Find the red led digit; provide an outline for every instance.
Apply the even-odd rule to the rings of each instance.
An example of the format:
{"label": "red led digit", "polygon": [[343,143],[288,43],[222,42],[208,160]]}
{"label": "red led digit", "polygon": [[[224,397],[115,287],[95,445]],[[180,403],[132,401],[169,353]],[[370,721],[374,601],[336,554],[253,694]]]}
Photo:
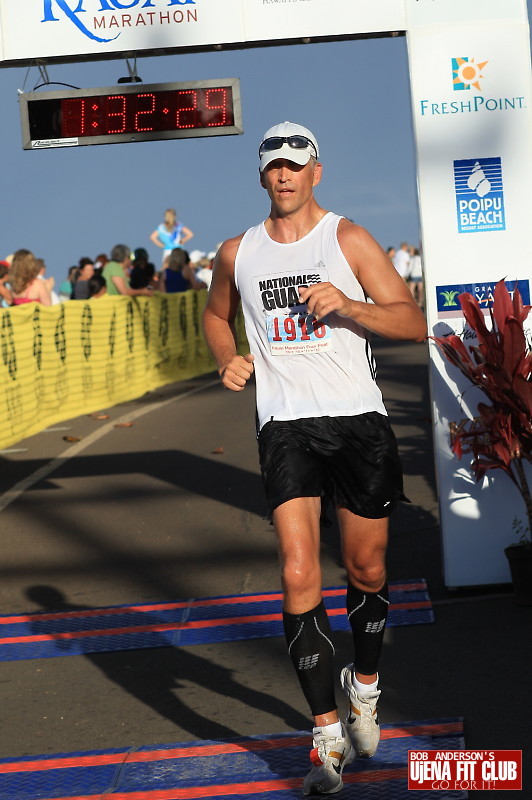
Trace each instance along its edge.
{"label": "red led digit", "polygon": [[[120,122],[115,123],[120,126],[115,129],[111,128],[111,120],[109,120],[107,131],[107,133],[117,134],[122,133],[126,130],[126,97],[122,95],[109,96],[107,102],[107,118],[115,117],[120,119]],[[116,107],[117,104],[119,106],[119,110],[111,111],[111,107]]]}
{"label": "red led digit", "polygon": [[[177,98],[176,129],[188,128],[192,128],[196,127],[197,94],[197,90],[191,90],[187,91],[177,91]],[[190,116],[186,115],[189,111],[193,116],[193,122],[190,122]],[[192,105],[183,105],[180,103],[188,103],[192,103]]]}
{"label": "red led digit", "polygon": [[62,136],[66,138],[82,136],[85,134],[85,98],[70,98],[64,100],[62,104]]}
{"label": "red led digit", "polygon": [[140,105],[141,99],[146,98],[151,98],[151,106],[149,109],[137,111],[135,115],[135,130],[140,131],[150,131],[154,130],[153,125],[149,126],[143,126],[139,124],[142,121],[147,122],[147,120],[139,120],[140,115],[150,115],[154,113],[155,109],[156,102],[156,98],[155,94],[149,93],[140,94],[136,97]]}
{"label": "red led digit", "polygon": [[81,107],[80,112],[80,135],[83,135],[85,131],[85,124],[86,120],[85,111],[85,99],[81,99],[80,104]]}
{"label": "red led digit", "polygon": [[297,337],[297,332],[296,325],[292,317],[286,317],[284,321],[284,327],[286,334],[287,341],[294,341]]}
{"label": "red led digit", "polygon": [[205,93],[206,97],[206,107],[208,111],[222,111],[221,118],[219,114],[215,115],[214,120],[207,123],[207,127],[216,126],[221,126],[226,125],[227,107],[227,97],[228,93],[225,88],[217,88],[213,89],[207,89]]}

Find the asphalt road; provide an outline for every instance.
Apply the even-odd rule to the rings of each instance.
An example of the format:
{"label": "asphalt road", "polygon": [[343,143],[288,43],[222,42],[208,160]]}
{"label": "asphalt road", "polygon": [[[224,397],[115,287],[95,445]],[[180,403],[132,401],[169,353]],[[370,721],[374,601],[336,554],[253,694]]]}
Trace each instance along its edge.
{"label": "asphalt road", "polygon": [[[161,389],[135,401],[57,425],[0,454],[1,563],[0,599],[2,614],[80,608],[279,590],[280,584],[273,531],[267,519],[257,461],[252,387],[237,395],[227,391],[211,375]],[[436,609],[435,624],[387,629],[381,667],[381,718],[387,722],[464,716],[467,748],[524,749],[526,785],[531,786],[531,609],[516,606],[508,587],[449,593],[442,582],[437,501],[433,468],[426,345],[375,342],[380,383],[401,450],[410,505],[402,504],[392,517],[388,567],[391,581],[425,577]],[[312,726],[280,637],[238,642],[0,662],[0,758],[133,746],[307,729]],[[323,530],[323,585],[345,583],[335,524]],[[349,634],[336,634],[338,669],[352,659]]]}

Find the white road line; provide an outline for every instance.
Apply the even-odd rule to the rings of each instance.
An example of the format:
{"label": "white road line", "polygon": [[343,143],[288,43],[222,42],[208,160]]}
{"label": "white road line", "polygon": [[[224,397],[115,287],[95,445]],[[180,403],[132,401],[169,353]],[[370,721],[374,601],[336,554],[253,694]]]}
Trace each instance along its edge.
{"label": "white road line", "polygon": [[116,426],[139,418],[147,413],[157,410],[169,404],[189,397],[199,392],[220,384],[219,378],[206,384],[190,390],[182,394],[157,403],[153,403],[142,407],[108,423],[65,450],[62,454],[41,467],[33,473],[16,484],[0,497],[0,512],[6,508],[28,489],[52,473],[70,459],[78,455],[112,430]]}
{"label": "white road line", "polygon": [[24,452],[28,452],[28,448],[12,448],[8,449],[0,450],[0,455],[7,454]]}
{"label": "white road line", "polygon": [[62,431],[71,430],[71,426],[62,426],[61,427],[57,427],[47,428],[40,432],[42,433],[46,433]]}

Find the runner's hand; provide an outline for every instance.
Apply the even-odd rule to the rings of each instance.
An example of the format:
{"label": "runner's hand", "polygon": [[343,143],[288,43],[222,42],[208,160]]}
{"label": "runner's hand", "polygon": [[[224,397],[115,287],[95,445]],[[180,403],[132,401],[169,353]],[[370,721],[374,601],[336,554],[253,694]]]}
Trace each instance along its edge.
{"label": "runner's hand", "polygon": [[335,312],[341,316],[349,317],[351,313],[353,301],[346,296],[343,292],[329,282],[320,282],[307,287],[302,287],[298,290],[302,301],[307,303],[308,312],[314,315],[317,320],[321,319],[331,312]]}
{"label": "runner's hand", "polygon": [[222,382],[225,387],[234,391],[242,391],[245,387],[254,370],[253,362],[255,357],[251,354],[245,356],[235,355],[228,363],[225,367],[221,368],[219,372]]}

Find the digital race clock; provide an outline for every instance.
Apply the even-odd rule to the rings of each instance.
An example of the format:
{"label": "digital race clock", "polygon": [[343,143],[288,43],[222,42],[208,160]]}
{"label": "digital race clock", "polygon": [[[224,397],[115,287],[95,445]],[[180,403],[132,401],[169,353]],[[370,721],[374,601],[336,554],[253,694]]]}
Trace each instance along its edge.
{"label": "digital race clock", "polygon": [[238,78],[150,85],[135,84],[93,89],[50,92],[32,92],[19,95],[24,149],[38,149],[59,147],[238,134],[243,133],[239,84]]}

